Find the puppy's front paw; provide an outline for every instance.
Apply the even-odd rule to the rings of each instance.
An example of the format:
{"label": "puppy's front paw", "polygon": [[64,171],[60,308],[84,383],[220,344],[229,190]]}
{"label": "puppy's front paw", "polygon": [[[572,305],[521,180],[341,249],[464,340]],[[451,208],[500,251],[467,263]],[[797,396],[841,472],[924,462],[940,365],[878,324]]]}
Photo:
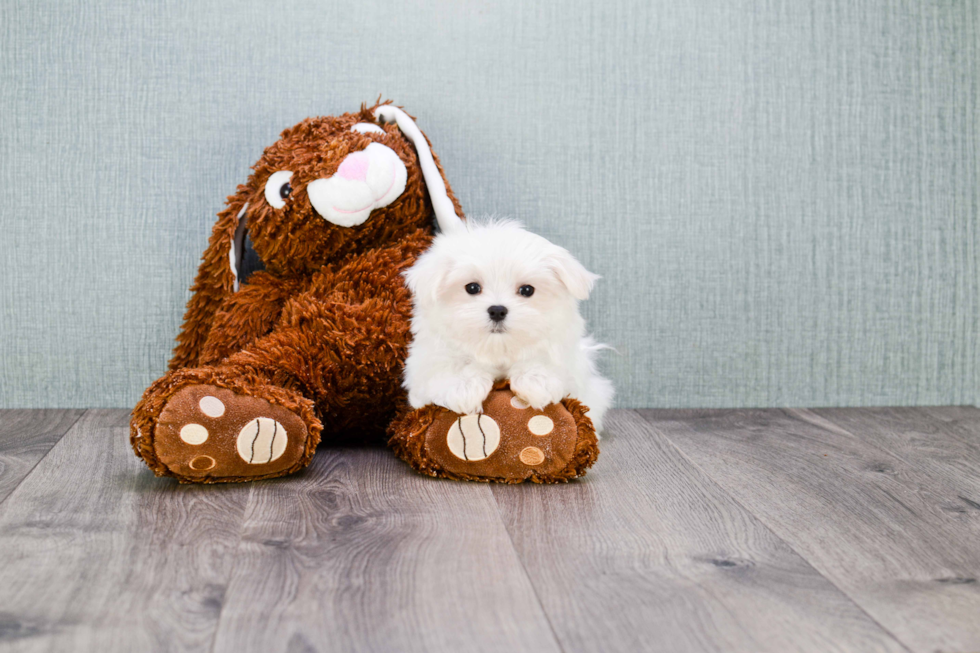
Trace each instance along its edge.
{"label": "puppy's front paw", "polygon": [[511,390],[536,410],[542,410],[548,405],[558,403],[566,395],[563,383],[553,375],[541,372],[529,372],[513,377],[510,383]]}
{"label": "puppy's front paw", "polygon": [[474,414],[482,412],[482,405],[492,389],[493,383],[492,378],[477,376],[461,376],[446,380],[434,403],[442,406],[454,412],[465,415]]}

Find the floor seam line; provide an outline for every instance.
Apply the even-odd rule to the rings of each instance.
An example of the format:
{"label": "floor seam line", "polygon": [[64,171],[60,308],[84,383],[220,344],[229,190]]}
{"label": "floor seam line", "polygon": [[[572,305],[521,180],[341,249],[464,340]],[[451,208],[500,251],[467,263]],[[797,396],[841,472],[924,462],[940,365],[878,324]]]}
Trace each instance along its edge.
{"label": "floor seam line", "polygon": [[[913,649],[888,628],[883,625],[860,604],[857,600],[814,565],[814,563],[783,537],[776,530],[763,516],[757,514],[746,506],[730,491],[703,468],[694,461],[663,431],[657,430],[657,432],[679,455],[707,478],[720,490],[734,502],[760,523],[766,530],[783,543],[821,577],[829,583],[858,610],[890,637],[903,649],[909,653],[913,653]],[[637,416],[655,429],[655,425],[636,409],[632,409]]]}
{"label": "floor seam line", "polygon": [[217,642],[217,638],[225,612],[225,608],[228,602],[229,594],[231,583],[238,565],[243,558],[237,554],[244,540],[244,535],[248,511],[252,504],[255,493],[255,482],[249,484],[249,493],[243,510],[238,539],[233,549],[233,555],[235,555],[235,562],[231,567],[228,573],[225,584],[225,590],[222,596],[221,606],[215,619],[214,631],[211,638],[211,643],[208,649],[209,653],[214,653]]}
{"label": "floor seam line", "polygon": [[550,616],[544,606],[537,588],[534,583],[529,574],[523,559],[517,549],[510,531],[504,522],[500,504],[497,500],[492,487],[487,487],[492,499],[496,510],[498,521],[506,534],[512,550],[523,574],[527,580],[531,588],[537,603],[543,615],[559,651],[565,653],[565,649],[556,631]]}
{"label": "floor seam line", "polygon": [[17,483],[3,499],[0,499],[0,507],[2,507],[9,498],[14,495],[19,488],[34,472],[37,468],[65,438],[82,418],[89,414],[93,409],[82,409],[81,413],[71,423],[67,429],[60,435],[58,439],[44,454]]}

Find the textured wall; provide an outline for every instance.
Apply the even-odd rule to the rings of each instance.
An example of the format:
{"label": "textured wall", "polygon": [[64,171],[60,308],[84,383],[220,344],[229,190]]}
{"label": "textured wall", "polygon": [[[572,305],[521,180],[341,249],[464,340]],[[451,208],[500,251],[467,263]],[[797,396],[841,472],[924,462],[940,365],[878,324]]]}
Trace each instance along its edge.
{"label": "textured wall", "polygon": [[388,2],[44,2],[0,3],[0,406],[129,406],[165,367],[196,266],[217,210],[279,131],[307,115],[341,113],[384,94],[419,116],[468,212],[510,214],[572,250],[604,278],[586,309],[596,334],[619,350],[605,361],[626,406],[685,406],[975,403],[980,398],[978,98],[980,4],[971,0],[695,0]]}

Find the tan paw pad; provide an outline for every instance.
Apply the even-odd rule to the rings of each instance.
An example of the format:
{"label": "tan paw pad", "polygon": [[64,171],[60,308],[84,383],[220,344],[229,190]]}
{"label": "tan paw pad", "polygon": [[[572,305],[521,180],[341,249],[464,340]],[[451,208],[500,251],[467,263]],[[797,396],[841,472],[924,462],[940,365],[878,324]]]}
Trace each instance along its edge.
{"label": "tan paw pad", "polygon": [[554,423],[552,419],[544,415],[536,415],[529,420],[527,426],[529,431],[535,435],[540,436],[544,436],[552,432],[554,428]]}
{"label": "tan paw pad", "polygon": [[287,441],[287,433],[285,428],[276,420],[266,417],[258,417],[247,423],[241,430],[237,439],[237,450],[240,457],[249,464],[264,464],[274,461],[280,457],[286,449]]}
{"label": "tan paw pad", "polygon": [[191,460],[189,464],[190,468],[196,471],[206,471],[216,466],[216,460],[210,456],[202,455]]}
{"label": "tan paw pad", "polygon": [[182,427],[179,433],[181,440],[190,445],[200,445],[207,441],[209,434],[207,428],[202,425],[195,423],[189,423]]}
{"label": "tan paw pad", "polygon": [[531,466],[537,466],[544,462],[545,458],[544,453],[538,447],[526,447],[520,452],[519,457],[520,461],[526,465]]}
{"label": "tan paw pad", "polygon": [[491,418],[485,415],[467,415],[458,418],[449,429],[446,437],[449,450],[453,455],[462,460],[469,461],[479,461],[487,458],[496,450],[500,443],[500,429],[497,423]]}
{"label": "tan paw pad", "polygon": [[225,414],[225,404],[219,399],[211,395],[200,398],[199,407],[202,413],[212,418],[218,418]]}

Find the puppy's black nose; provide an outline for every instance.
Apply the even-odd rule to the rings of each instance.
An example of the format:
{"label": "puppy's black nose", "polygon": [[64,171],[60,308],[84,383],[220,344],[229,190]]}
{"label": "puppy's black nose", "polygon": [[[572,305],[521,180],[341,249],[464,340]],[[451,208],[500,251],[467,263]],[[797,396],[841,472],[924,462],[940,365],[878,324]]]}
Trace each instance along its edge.
{"label": "puppy's black nose", "polygon": [[495,305],[488,308],[488,312],[491,320],[498,323],[504,320],[508,312],[507,306],[499,305]]}

